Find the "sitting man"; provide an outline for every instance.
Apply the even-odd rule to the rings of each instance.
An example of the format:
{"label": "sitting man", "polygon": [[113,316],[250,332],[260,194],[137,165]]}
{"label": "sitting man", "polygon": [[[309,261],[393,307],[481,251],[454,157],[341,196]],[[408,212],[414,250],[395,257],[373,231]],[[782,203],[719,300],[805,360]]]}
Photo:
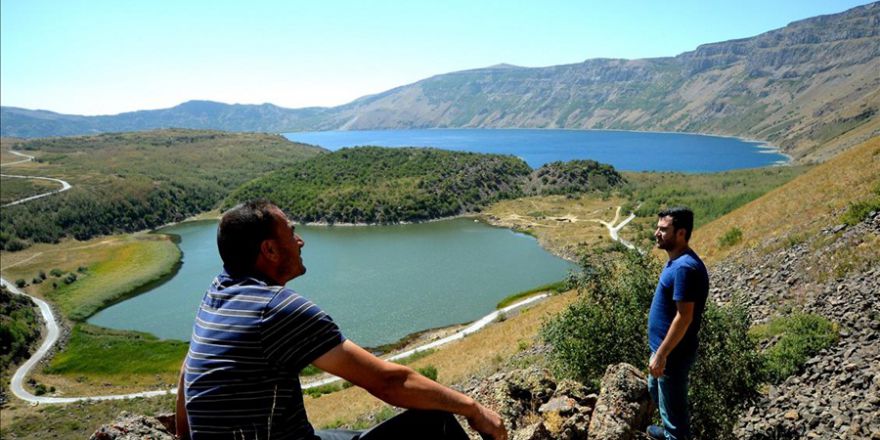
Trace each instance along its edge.
{"label": "sitting man", "polygon": [[[300,251],[304,244],[283,212],[273,204],[262,200],[240,204],[224,214],[218,228],[218,248],[225,267],[206,292],[196,317],[189,350],[181,372],[177,407],[178,435],[199,439],[304,439],[313,440],[405,438],[432,439],[468,437],[452,414],[463,415],[472,427],[487,438],[507,439],[507,432],[499,415],[465,395],[437,383],[404,366],[379,359],[344,337],[332,319],[313,303],[284,286],[287,282],[305,273]],[[307,419],[298,374],[308,364],[345,379],[392,405],[412,409],[365,432],[336,430],[315,432]]]}

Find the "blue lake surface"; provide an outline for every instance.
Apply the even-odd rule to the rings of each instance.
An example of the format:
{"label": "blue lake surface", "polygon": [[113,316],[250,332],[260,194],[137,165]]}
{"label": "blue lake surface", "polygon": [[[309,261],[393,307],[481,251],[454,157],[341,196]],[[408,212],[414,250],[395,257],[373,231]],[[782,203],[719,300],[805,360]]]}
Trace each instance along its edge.
{"label": "blue lake surface", "polygon": [[[322,307],[335,319],[347,337],[364,346],[373,346],[395,341],[410,333],[430,328],[472,321],[493,311],[498,301],[511,294],[563,279],[573,264],[545,252],[532,237],[461,218],[420,224],[360,227],[296,226],[306,243],[301,253],[308,272],[288,285]],[[148,292],[105,309],[91,318],[90,323],[106,327],[145,331],[163,338],[189,339],[196,310],[205,291],[222,266],[216,247],[216,220],[180,224],[160,231],[180,236],[183,261],[180,270],[171,280]]]}
{"label": "blue lake surface", "polygon": [[531,167],[536,168],[548,162],[578,159],[590,159],[613,165],[617,170],[640,171],[714,172],[736,169],[762,167],[787,163],[788,158],[766,144],[727,137],[690,134],[620,131],[590,130],[512,129],[422,129],[418,130],[389,130],[297,132],[283,134],[290,140],[317,145],[333,151],[346,147],[370,145],[392,147],[414,146],[419,147],[433,147],[450,150],[515,155],[525,160]]}

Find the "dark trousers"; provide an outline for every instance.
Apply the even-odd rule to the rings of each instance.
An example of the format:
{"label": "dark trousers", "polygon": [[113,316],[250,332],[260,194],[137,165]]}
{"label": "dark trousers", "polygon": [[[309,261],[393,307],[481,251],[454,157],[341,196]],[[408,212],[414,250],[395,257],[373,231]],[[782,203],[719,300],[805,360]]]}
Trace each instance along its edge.
{"label": "dark trousers", "polygon": [[341,430],[322,430],[315,433],[319,440],[377,440],[400,439],[441,440],[441,439],[468,440],[468,436],[464,430],[452,414],[439,411],[408,410],[365,431]]}

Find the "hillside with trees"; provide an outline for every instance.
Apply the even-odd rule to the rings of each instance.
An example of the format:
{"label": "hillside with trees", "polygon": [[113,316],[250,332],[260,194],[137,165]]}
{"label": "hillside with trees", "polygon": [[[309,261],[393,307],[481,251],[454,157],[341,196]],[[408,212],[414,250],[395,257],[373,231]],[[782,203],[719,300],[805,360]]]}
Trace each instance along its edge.
{"label": "hillside with trees", "polygon": [[591,161],[555,162],[533,171],[523,160],[510,156],[448,151],[428,148],[401,148],[357,147],[322,155],[249,182],[231,194],[223,205],[227,207],[244,200],[260,197],[271,199],[298,221],[330,223],[376,223],[381,224],[427,220],[479,211],[491,202],[533,194],[556,194],[608,189],[622,182],[623,178],[610,166]]}
{"label": "hillside with trees", "polygon": [[82,240],[95,236],[142,230],[177,221],[214,208],[232,190],[243,183],[266,172],[284,167],[322,153],[320,148],[291,142],[280,136],[273,135],[175,129],[149,132],[119,133],[83,137],[38,139],[13,143],[6,147],[35,156],[36,161],[4,167],[4,172],[61,178],[74,186],[68,191],[20,205],[4,207],[0,221],[0,248],[11,251],[21,249],[34,242],[53,243],[66,236]]}

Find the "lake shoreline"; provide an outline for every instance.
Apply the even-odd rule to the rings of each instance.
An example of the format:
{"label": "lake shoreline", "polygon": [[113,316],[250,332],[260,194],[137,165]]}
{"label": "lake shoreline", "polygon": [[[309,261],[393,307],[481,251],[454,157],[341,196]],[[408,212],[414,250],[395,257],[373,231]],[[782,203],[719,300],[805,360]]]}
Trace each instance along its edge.
{"label": "lake shoreline", "polygon": [[[753,145],[760,150],[759,153],[766,154],[777,154],[785,157],[785,161],[779,161],[759,167],[765,167],[795,165],[795,160],[790,154],[783,152],[780,147],[765,140],[734,135],[704,132],[639,130],[633,129],[588,129],[566,128],[528,127],[432,127],[428,128],[417,128],[401,129],[397,128],[381,129],[349,130],[305,131],[294,131],[277,133],[293,142],[302,142],[288,138],[287,134],[304,133],[341,133],[362,131],[366,132],[370,131],[385,132],[414,130],[437,131],[450,130],[473,131],[500,131],[505,130],[516,131],[577,132],[624,133],[649,134],[663,134],[686,135],[730,139]],[[335,151],[318,144],[314,144],[329,151]],[[367,146],[373,144],[365,143],[355,146]],[[707,171],[711,173],[721,172],[730,170],[722,170],[720,171]],[[633,172],[652,172],[646,170]],[[354,146],[336,148],[354,148]],[[653,172],[662,172],[667,170],[661,170]],[[448,149],[441,147],[433,147],[435,148]],[[634,170],[621,170],[625,172]]]}

